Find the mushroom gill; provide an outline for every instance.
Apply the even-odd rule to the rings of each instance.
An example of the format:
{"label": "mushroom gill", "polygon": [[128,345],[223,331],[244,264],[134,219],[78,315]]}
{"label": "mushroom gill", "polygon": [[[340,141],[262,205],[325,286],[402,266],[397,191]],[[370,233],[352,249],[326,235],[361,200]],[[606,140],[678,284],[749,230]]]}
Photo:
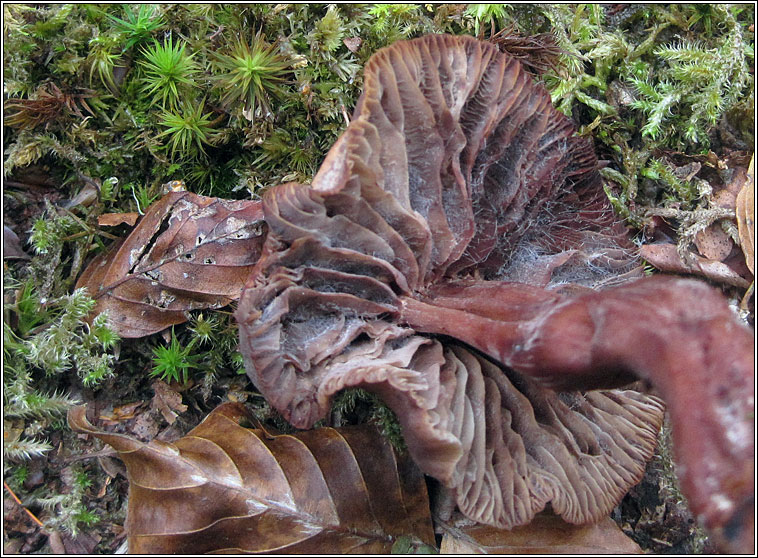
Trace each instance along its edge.
{"label": "mushroom gill", "polygon": [[[687,463],[684,485],[694,510],[714,529],[745,513],[746,462],[752,463],[752,342],[750,333],[734,321],[725,302],[712,289],[688,280],[642,277],[632,246],[606,203],[591,142],[575,136],[572,122],[553,108],[548,93],[530,79],[515,59],[471,37],[427,36],[379,50],[366,65],[363,92],[349,126],[330,151],[311,186],[289,183],[268,191],[262,202],[269,231],[261,256],[243,292],[236,315],[248,374],[262,393],[296,427],[307,428],[327,413],[334,393],[356,385],[378,393],[397,414],[411,455],[423,470],[453,490],[459,508],[472,519],[505,528],[525,524],[548,504],[570,523],[593,522],[608,514],[630,487],[638,482],[654,448],[664,412],[660,398],[623,387],[639,378],[652,382],[670,406],[678,452]],[[704,423],[733,463],[721,471],[705,461],[717,452],[692,437]],[[691,405],[706,392],[720,398],[717,411],[695,411]],[[707,491],[686,475],[709,480]],[[713,493],[722,499],[714,509]]]}

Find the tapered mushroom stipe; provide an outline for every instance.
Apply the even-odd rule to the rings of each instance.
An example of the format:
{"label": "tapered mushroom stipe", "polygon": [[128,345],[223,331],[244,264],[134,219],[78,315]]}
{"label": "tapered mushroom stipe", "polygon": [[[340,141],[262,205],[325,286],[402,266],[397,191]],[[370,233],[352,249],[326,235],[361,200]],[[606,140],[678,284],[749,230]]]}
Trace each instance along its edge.
{"label": "tapered mushroom stipe", "polygon": [[518,62],[491,45],[467,37],[429,36],[383,48],[366,65],[363,94],[348,128],[331,149],[311,186],[290,183],[268,191],[262,203],[269,234],[239,303],[240,345],[250,377],[269,401],[295,426],[306,429],[327,413],[334,393],[355,385],[378,393],[398,416],[411,455],[421,468],[451,490],[461,511],[475,520],[506,528],[526,524],[547,505],[571,523],[595,522],[609,513],[631,486],[638,483],[653,452],[663,416],[663,402],[655,395],[622,388],[637,378],[650,382],[669,404],[684,490],[693,508],[724,550],[748,550],[752,543],[753,383],[751,336],[715,290],[690,280],[644,278],[625,230],[615,219],[604,195],[591,142],[575,136],[573,124],[551,106],[549,94],[526,75]]}
{"label": "tapered mushroom stipe", "polygon": [[752,536],[751,520],[753,471],[752,462],[753,366],[751,333],[737,322],[720,294],[698,281],[657,276],[601,291],[562,298],[556,293],[528,289],[533,308],[530,318],[518,321],[511,294],[523,297],[525,286],[482,281],[447,286],[444,296],[429,296],[424,302],[403,297],[400,322],[420,332],[452,335],[525,376],[552,390],[605,389],[622,386],[641,378],[654,385],[667,404],[672,421],[676,456],[683,488],[692,510],[712,532],[731,524],[730,530],[742,537]]}

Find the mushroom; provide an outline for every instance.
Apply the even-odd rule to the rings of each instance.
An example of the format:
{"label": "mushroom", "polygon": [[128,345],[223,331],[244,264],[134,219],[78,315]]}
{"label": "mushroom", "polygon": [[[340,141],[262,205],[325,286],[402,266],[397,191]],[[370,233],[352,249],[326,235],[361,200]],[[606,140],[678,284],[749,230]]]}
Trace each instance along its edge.
{"label": "mushroom", "polygon": [[[693,509],[725,549],[746,549],[752,546],[753,496],[753,398],[752,333],[735,319],[720,294],[700,282],[669,277],[643,278],[633,245],[606,202],[591,142],[575,136],[572,122],[552,107],[549,94],[527,76],[519,63],[490,44],[469,37],[434,35],[397,43],[376,53],[365,67],[364,90],[348,127],[332,148],[310,186],[290,183],[269,190],[262,201],[269,234],[236,311],[247,372],[260,391],[296,428],[308,428],[327,413],[334,393],[354,385],[378,393],[397,414],[409,451],[422,470],[450,489],[461,511],[474,520],[505,528],[526,524],[547,505],[571,523],[598,522],[640,478],[654,450],[666,400],[672,421],[683,489]],[[637,379],[653,385],[658,395],[629,387]]]}

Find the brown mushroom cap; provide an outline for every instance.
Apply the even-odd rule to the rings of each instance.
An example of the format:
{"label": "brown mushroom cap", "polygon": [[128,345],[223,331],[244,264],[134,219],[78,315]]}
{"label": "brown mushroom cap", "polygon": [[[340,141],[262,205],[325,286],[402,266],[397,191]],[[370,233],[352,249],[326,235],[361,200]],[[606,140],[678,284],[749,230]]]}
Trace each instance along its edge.
{"label": "brown mushroom cap", "polygon": [[[467,37],[429,36],[383,48],[366,65],[364,90],[349,127],[332,148],[310,187],[292,183],[270,190],[262,203],[270,231],[261,257],[243,293],[237,313],[248,375],[267,398],[295,427],[306,428],[325,415],[335,392],[356,385],[380,394],[399,417],[410,452],[420,467],[452,489],[461,510],[473,519],[506,528],[526,523],[548,503],[569,522],[593,522],[608,514],[628,488],[638,482],[653,451],[664,408],[659,398],[620,388],[589,393],[552,391],[620,387],[639,376],[657,383],[657,373],[632,359],[650,324],[638,322],[627,335],[622,322],[633,300],[625,300],[626,281],[641,274],[631,246],[604,198],[591,143],[575,136],[572,123],[552,107],[548,93],[529,79],[518,62],[489,44]],[[677,286],[645,279],[637,290],[646,301]],[[665,322],[678,323],[679,307],[656,314]],[[615,334],[621,334],[620,350],[613,350]],[[603,323],[612,325],[612,334],[603,336]],[[664,347],[656,354],[676,357]],[[671,362],[657,367],[665,374]]]}

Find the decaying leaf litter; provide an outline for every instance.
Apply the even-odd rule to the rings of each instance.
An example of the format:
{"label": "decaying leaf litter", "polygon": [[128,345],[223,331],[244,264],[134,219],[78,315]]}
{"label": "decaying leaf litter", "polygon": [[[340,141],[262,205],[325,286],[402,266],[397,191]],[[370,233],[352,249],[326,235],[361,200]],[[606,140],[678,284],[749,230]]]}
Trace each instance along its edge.
{"label": "decaying leaf litter", "polygon": [[[149,435],[152,431],[154,433],[152,428],[148,428],[147,430],[140,430],[140,432],[145,432]],[[148,421],[144,424],[140,425],[140,428],[142,428],[145,426],[149,426],[149,424],[147,424],[151,421]],[[147,206],[143,204],[143,208]],[[126,420],[130,420],[132,419],[128,419]],[[148,438],[151,436],[147,436]],[[236,391],[235,389],[234,391]],[[124,416],[126,416],[125,414]],[[144,420],[143,422],[145,422]],[[244,398],[244,395],[243,396]]]}
{"label": "decaying leaf litter", "polygon": [[240,419],[256,422],[242,404],[228,403],[216,408],[203,422],[178,441],[168,444],[155,441],[147,444],[129,437],[96,430],[86,419],[83,406],[76,409],[70,417],[72,427],[100,438],[116,449],[130,471],[130,552],[150,554],[190,554],[216,551],[240,553],[281,552],[307,554],[332,553],[389,553],[398,538],[408,535],[420,544],[435,545],[423,476],[412,464],[400,462],[387,441],[373,428],[318,429],[282,436],[263,429],[242,428]]}
{"label": "decaying leaf litter", "polygon": [[186,192],[171,192],[150,207],[135,229],[124,241],[91,263],[77,281],[76,288],[87,288],[97,302],[94,313],[108,312],[113,329],[123,338],[140,337],[161,331],[172,325],[186,321],[188,312],[193,310],[221,308],[238,298],[243,284],[259,257],[265,231],[260,202],[225,200],[200,196]]}

